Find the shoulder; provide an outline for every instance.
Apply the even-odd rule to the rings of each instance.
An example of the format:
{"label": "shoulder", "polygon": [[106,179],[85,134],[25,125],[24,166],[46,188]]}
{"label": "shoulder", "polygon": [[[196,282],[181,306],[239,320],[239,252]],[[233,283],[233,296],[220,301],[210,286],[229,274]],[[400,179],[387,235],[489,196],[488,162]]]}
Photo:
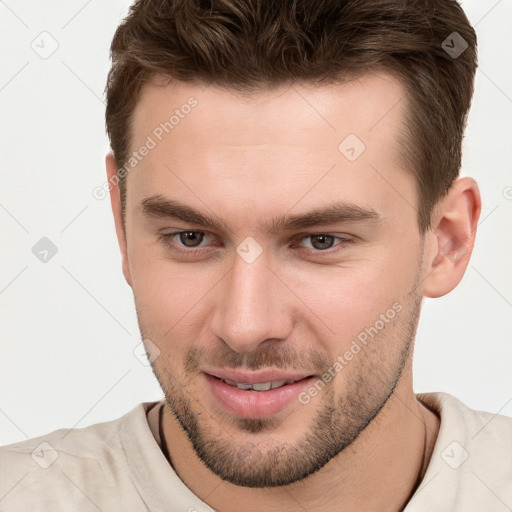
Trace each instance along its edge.
{"label": "shoulder", "polygon": [[407,511],[434,509],[438,511],[455,511],[476,510],[497,511],[503,509],[504,503],[512,506],[512,418],[470,408],[455,397],[446,393],[427,393],[417,395],[420,400],[440,417],[440,427],[435,446],[426,475],[411,501]]}
{"label": "shoulder", "polygon": [[[433,410],[438,412],[441,419],[441,429],[444,425],[446,428],[440,432],[460,437],[464,440],[466,449],[474,449],[474,457],[486,457],[485,453],[489,454],[496,450],[503,452],[503,449],[512,448],[512,418],[500,414],[472,409],[455,397],[447,393],[427,393],[418,395],[419,399]],[[512,465],[510,464],[504,469],[512,471]],[[512,458],[512,449],[509,453]]]}
{"label": "shoulder", "polygon": [[[84,511],[108,500],[108,490],[121,485],[129,489],[131,482],[126,467],[122,462],[124,451],[119,434],[127,422],[135,425],[144,423],[147,403],[137,405],[133,410],[116,420],[100,423],[83,428],[60,429],[39,437],[0,447],[0,511],[30,510],[48,510],[57,511],[69,509],[70,503],[84,503]],[[83,509],[76,506],[75,510]]]}

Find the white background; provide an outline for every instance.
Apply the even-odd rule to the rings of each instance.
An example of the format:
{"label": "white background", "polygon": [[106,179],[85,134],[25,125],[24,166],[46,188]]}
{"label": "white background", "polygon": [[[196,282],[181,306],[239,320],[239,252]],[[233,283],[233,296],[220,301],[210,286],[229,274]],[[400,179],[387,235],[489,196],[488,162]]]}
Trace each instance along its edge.
{"label": "white background", "polygon": [[[117,24],[126,13],[129,0],[49,0],[44,2],[9,0],[0,2],[0,130],[1,157],[0,224],[3,245],[0,254],[0,445],[23,440],[63,427],[79,427],[120,417],[140,402],[159,399],[162,393],[150,370],[131,353],[140,340],[131,291],[123,279],[109,200],[95,200],[91,190],[105,182],[104,156],[109,147],[104,131],[103,89],[109,65],[108,48]],[[512,199],[512,176],[512,75],[511,0],[473,0],[462,3],[479,36],[480,69],[477,73],[476,91],[465,142],[463,172],[480,182],[484,205],[474,255],[461,285],[447,297],[425,302],[417,340],[415,359],[415,391],[444,391],[452,393],[474,408],[512,415],[511,361],[512,357]],[[57,253],[48,263],[39,262],[30,249],[45,235],[59,248]],[[45,37],[45,49],[51,48],[52,38],[60,45],[50,57],[43,59],[30,47]],[[44,30],[52,36],[39,36]]]}

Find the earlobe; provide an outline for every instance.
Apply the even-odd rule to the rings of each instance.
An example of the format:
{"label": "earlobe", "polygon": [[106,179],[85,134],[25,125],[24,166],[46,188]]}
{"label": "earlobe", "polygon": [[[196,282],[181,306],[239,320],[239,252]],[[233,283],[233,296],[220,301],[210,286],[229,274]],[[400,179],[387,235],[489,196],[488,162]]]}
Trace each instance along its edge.
{"label": "earlobe", "polygon": [[478,185],[473,179],[465,177],[456,180],[447,194],[436,207],[432,216],[432,227],[430,232],[427,236],[430,249],[425,250],[426,259],[424,263],[425,275],[422,288],[424,296],[433,298],[442,296],[450,292],[459,284],[466,270],[474,246],[477,225],[481,210],[481,200]]}
{"label": "earlobe", "polygon": [[112,210],[114,218],[116,233],[121,254],[122,260],[122,268],[123,274],[128,284],[132,287],[132,282],[127,251],[127,240],[125,228],[123,221],[122,209],[119,186],[119,180],[117,174],[117,165],[113,155],[110,151],[106,156],[106,169]]}

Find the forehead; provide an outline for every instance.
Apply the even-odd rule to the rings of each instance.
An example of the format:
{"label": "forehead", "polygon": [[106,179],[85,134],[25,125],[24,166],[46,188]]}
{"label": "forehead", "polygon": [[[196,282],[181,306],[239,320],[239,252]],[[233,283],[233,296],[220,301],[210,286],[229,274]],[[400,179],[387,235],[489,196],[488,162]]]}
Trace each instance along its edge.
{"label": "forehead", "polygon": [[[236,205],[251,206],[264,215],[265,209],[275,213],[276,201],[285,209],[300,201],[301,205],[313,204],[328,196],[359,203],[366,202],[374,209],[385,208],[388,202],[415,202],[412,176],[402,169],[399,140],[403,130],[406,101],[405,92],[399,81],[387,73],[365,75],[339,84],[319,86],[298,83],[249,95],[241,95],[227,89],[211,86],[205,88],[193,83],[154,81],[144,87],[132,120],[132,150],[137,152],[144,146],[151,146],[129,174],[127,190],[133,205],[145,197],[157,194],[178,198],[196,206],[228,210],[236,219],[239,212]],[[201,204],[207,196],[207,205]]]}
{"label": "forehead", "polygon": [[[179,118],[171,121],[174,130],[180,124],[180,131],[202,128],[206,131],[222,125],[223,130],[209,133],[211,141],[256,144],[255,136],[266,142],[275,134],[281,139],[298,136],[304,140],[304,127],[317,131],[336,132],[339,138],[349,127],[369,144],[382,133],[388,133],[389,127],[400,122],[402,110],[406,103],[405,91],[399,80],[386,72],[372,73],[348,79],[341,83],[317,86],[300,82],[271,89],[258,90],[250,94],[216,86],[202,86],[196,83],[186,83],[155,76],[143,88],[132,119],[133,142],[136,146],[140,137],[152,132],[159,124],[170,120],[173,114]],[[180,123],[191,111],[195,114],[186,123]],[[190,110],[187,105],[193,102],[198,104]],[[384,130],[378,128],[382,121]]]}

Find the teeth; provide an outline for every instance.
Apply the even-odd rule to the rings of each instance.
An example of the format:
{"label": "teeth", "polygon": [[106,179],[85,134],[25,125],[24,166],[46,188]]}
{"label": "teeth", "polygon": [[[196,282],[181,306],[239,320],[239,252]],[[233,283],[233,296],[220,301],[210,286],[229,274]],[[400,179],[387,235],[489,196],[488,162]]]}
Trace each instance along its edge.
{"label": "teeth", "polygon": [[238,388],[244,390],[248,390],[265,391],[278,388],[286,384],[290,384],[296,382],[295,380],[280,381],[261,383],[248,384],[246,383],[237,383],[234,381],[227,379],[223,379],[224,382],[230,385]]}
{"label": "teeth", "polygon": [[270,389],[271,387],[271,382],[266,382],[268,383],[254,383],[252,386],[253,389],[257,391],[266,391]]}

